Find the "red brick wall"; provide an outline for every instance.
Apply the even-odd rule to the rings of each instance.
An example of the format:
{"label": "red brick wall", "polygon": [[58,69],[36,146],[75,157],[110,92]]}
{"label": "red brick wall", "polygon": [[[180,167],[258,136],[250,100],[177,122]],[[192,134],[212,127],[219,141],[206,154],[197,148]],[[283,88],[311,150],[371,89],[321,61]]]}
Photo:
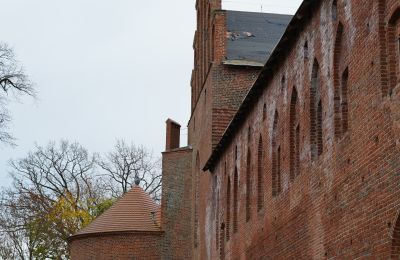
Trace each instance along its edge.
{"label": "red brick wall", "polygon": [[[193,150],[192,158],[193,164],[192,173],[194,193],[192,202],[193,208],[193,220],[198,219],[198,223],[193,222],[193,237],[195,237],[195,232],[198,239],[196,244],[193,240],[193,258],[198,259],[205,259],[209,258],[212,251],[212,246],[210,243],[210,236],[215,233],[215,227],[211,221],[211,217],[214,213],[214,207],[210,206],[209,202],[215,201],[216,193],[209,190],[210,185],[213,185],[212,178],[209,174],[204,174],[201,169],[205,162],[211,154],[212,148],[219,140],[226,127],[236,112],[240,104],[255,80],[260,68],[251,68],[239,66],[227,66],[222,64],[225,58],[226,37],[225,12],[220,10],[215,10],[211,19],[214,30],[213,55],[212,65],[210,66],[205,79],[204,84],[201,88],[197,98],[192,105],[192,115],[188,125],[189,131],[188,143],[192,146]],[[197,153],[199,163],[195,165]],[[194,62],[198,65],[201,62]],[[198,213],[196,218],[195,216],[196,211]]]}
{"label": "red brick wall", "polygon": [[195,107],[206,80],[210,68],[214,59],[215,52],[213,51],[215,42],[213,41],[215,34],[217,34],[213,19],[214,17],[214,13],[221,8],[221,0],[196,0],[197,24],[196,32],[195,32],[193,45],[194,51],[194,68],[192,74],[192,79],[191,83],[192,89],[192,112]]}
{"label": "red brick wall", "polygon": [[70,254],[72,260],[83,260],[94,259],[98,260],[105,259],[117,259],[121,260],[142,259],[161,259],[161,242],[162,232],[157,232],[153,234],[149,233],[129,233],[109,235],[101,235],[74,239],[70,244]]}
{"label": "red brick wall", "polygon": [[192,198],[193,194],[191,168],[192,170],[192,149],[188,148],[182,148],[164,152],[162,159],[162,175],[163,179],[161,213],[161,225],[164,235],[162,242],[162,253],[163,259],[190,259],[193,241],[192,232],[193,221],[192,216]]}
{"label": "red brick wall", "polygon": [[[200,181],[200,212],[201,244],[205,245],[199,254],[203,258],[215,259],[222,254],[228,259],[320,259],[327,258],[350,259],[365,257],[387,260],[392,252],[392,240],[398,241],[398,217],[400,209],[400,155],[399,151],[400,129],[400,86],[399,81],[389,88],[393,72],[390,61],[400,59],[391,55],[387,32],[389,19],[400,5],[397,0],[378,1],[362,0],[338,0],[337,19],[332,20],[332,0],[325,0],[315,9],[311,18],[304,26],[292,46],[288,46],[288,51],[271,81],[265,83],[265,88],[244,123],[237,131],[232,141],[217,164],[213,173],[202,173],[209,176]],[[320,70],[319,81],[322,110],[322,154],[311,160],[310,123],[310,97],[311,75],[315,58],[318,62]],[[230,240],[226,241],[226,230],[223,246],[225,250],[223,254],[216,248],[222,241],[217,242],[216,225],[226,224],[226,197],[228,177],[233,180],[235,166],[239,175],[238,208],[238,232],[232,230],[233,203],[231,195]],[[291,156],[290,129],[290,105],[294,85],[297,90],[297,96],[300,132],[299,149],[299,173],[294,178],[290,177]],[[346,67],[349,73],[347,99],[348,130],[335,135],[335,117],[344,103],[335,101],[335,77],[341,78]],[[279,112],[278,135],[280,150],[280,180],[281,190],[276,196],[272,195],[272,132],[275,111]],[[257,148],[260,134],[263,142],[262,164],[263,170],[263,208],[257,212]],[[342,50],[336,64],[333,57],[339,20],[344,28],[342,42],[336,46],[341,46]],[[246,191],[247,148],[251,151],[251,177],[250,190]],[[246,193],[250,191],[250,220],[246,222]],[[308,58],[303,57],[305,41],[308,46]],[[264,103],[268,106],[265,121],[262,116]],[[251,130],[250,141],[247,134],[249,126]],[[285,84],[281,83],[283,74],[286,79]],[[199,157],[203,164],[208,159]],[[235,154],[235,146],[238,150],[237,160]],[[218,179],[213,183],[214,174]],[[398,248],[397,241],[393,247]]]}

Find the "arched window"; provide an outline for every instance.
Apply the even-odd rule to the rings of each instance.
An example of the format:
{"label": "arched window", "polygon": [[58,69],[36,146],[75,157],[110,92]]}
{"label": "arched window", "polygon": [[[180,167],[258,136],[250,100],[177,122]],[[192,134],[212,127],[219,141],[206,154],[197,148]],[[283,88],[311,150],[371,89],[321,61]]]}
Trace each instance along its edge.
{"label": "arched window", "polygon": [[341,104],[341,99],[340,76],[340,67],[342,56],[342,49],[343,31],[343,27],[340,22],[337,29],[334,51],[334,68],[333,66],[334,72],[334,121],[335,137],[339,139],[342,135],[342,128],[341,107],[340,102]]}
{"label": "arched window", "polygon": [[210,42],[211,40],[211,62],[214,62],[215,58],[215,25],[213,25],[212,28],[212,34]]}
{"label": "arched window", "polygon": [[289,142],[290,148],[290,175],[291,181],[298,175],[300,171],[299,166],[299,156],[300,150],[299,143],[299,130],[298,99],[297,91],[295,87],[293,87],[291,100],[290,107],[290,138]]}
{"label": "arched window", "polygon": [[212,57],[211,53],[212,51],[212,40],[213,42],[212,35],[213,37],[211,22],[211,5],[212,4],[208,3],[207,12],[207,37],[208,39],[207,44],[208,42],[207,51],[207,68],[208,70]]}
{"label": "arched window", "polygon": [[238,229],[238,172],[236,167],[235,166],[234,174],[233,193],[233,215],[233,232],[236,233]]}
{"label": "arched window", "polygon": [[311,156],[312,160],[317,160],[318,156],[322,154],[323,148],[322,125],[323,120],[322,119],[322,106],[320,90],[320,75],[319,77],[320,71],[318,61],[314,59],[314,62],[310,87],[310,134]]}
{"label": "arched window", "polygon": [[194,195],[195,193],[195,199],[194,218],[194,246],[197,247],[198,245],[198,230],[199,222],[198,213],[199,193],[199,179],[198,174],[199,176],[200,165],[199,152],[197,152],[196,157],[195,175],[194,179],[195,183],[194,185],[195,189]]}
{"label": "arched window", "polygon": [[323,130],[322,113],[323,109],[322,108],[322,102],[320,99],[318,104],[317,111],[317,150],[317,155],[320,156],[323,152]]}
{"label": "arched window", "polygon": [[219,206],[217,203],[216,218],[216,232],[215,236],[216,234],[215,240],[216,238],[216,248],[218,251],[219,247],[220,237],[219,230],[220,226],[219,228]]}
{"label": "arched window", "polygon": [[300,166],[300,124],[298,124],[296,128],[295,139],[296,154],[295,159],[295,168],[297,171],[297,175],[299,175],[301,171]]}
{"label": "arched window", "polygon": [[334,120],[335,138],[342,138],[343,134],[347,132],[348,127],[347,102],[347,93],[348,73],[348,69],[344,66],[345,62],[343,52],[347,48],[343,46],[344,42],[344,38],[343,33],[344,33],[344,29],[343,25],[339,22],[337,30],[336,37],[334,52]]}
{"label": "arched window", "polygon": [[251,196],[250,198],[251,192],[251,158],[250,147],[248,147],[246,165],[246,221],[249,221],[251,216]]}
{"label": "arched window", "polygon": [[391,259],[399,259],[400,257],[400,217],[399,217],[396,222],[393,231],[392,239],[391,252]]}
{"label": "arched window", "polygon": [[215,234],[216,250],[220,249],[219,248],[219,241],[220,237],[219,230],[220,229],[219,224],[219,192],[217,186],[218,188],[218,179],[216,174],[214,177],[214,182],[216,195],[216,199],[215,203],[216,207],[215,214]]}
{"label": "arched window", "polygon": [[390,94],[396,85],[400,83],[400,8],[398,8],[393,14],[389,21],[388,28],[388,43],[390,71]]}
{"label": "arched window", "polygon": [[263,109],[263,113],[262,117],[263,115],[263,120],[267,119],[266,118],[267,112],[267,108],[265,103],[264,102]]}
{"label": "arched window", "polygon": [[348,129],[348,99],[347,95],[348,91],[348,86],[349,72],[347,67],[342,74],[341,85],[341,104],[340,102],[341,108],[342,130],[342,134],[346,133]]}
{"label": "arched window", "polygon": [[224,240],[225,236],[225,224],[223,223],[221,223],[220,232],[220,241],[219,245],[220,255],[220,259],[224,259],[225,255],[225,238]]}
{"label": "arched window", "polygon": [[231,200],[231,184],[230,177],[228,177],[227,188],[226,205],[226,240],[228,241],[230,238],[230,216],[231,206],[230,208]]}
{"label": "arched window", "polygon": [[307,61],[309,56],[309,51],[308,44],[307,40],[304,45],[303,50],[304,60]]}
{"label": "arched window", "polygon": [[337,0],[334,0],[332,4],[331,13],[333,22],[334,21],[338,20],[337,19],[338,12],[337,9]]}
{"label": "arched window", "polygon": [[237,160],[238,156],[238,149],[236,145],[235,147],[235,162]]}
{"label": "arched window", "polygon": [[284,74],[281,79],[281,91],[283,92],[285,90],[286,86],[286,79]]}
{"label": "arched window", "polygon": [[278,185],[277,190],[278,194],[279,193],[281,189],[281,184],[280,186],[281,180],[281,148],[282,147],[278,146],[277,151],[277,187]]}
{"label": "arched window", "polygon": [[279,118],[278,113],[276,110],[274,117],[273,127],[272,140],[272,196],[276,196],[280,193],[281,189],[281,179],[280,158],[280,150],[278,132],[278,122]]}
{"label": "arched window", "polygon": [[263,186],[264,188],[263,181],[263,146],[261,134],[259,140],[258,148],[257,169],[257,207],[258,211],[262,209],[263,205]]}

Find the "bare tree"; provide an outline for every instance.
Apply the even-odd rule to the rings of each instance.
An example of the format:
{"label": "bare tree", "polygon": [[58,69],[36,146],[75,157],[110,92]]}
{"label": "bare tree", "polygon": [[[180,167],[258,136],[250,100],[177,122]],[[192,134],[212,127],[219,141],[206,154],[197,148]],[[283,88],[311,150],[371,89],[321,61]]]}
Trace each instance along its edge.
{"label": "bare tree", "polygon": [[14,144],[14,137],[9,133],[8,128],[9,123],[11,120],[11,116],[7,106],[11,98],[20,98],[22,95],[35,97],[35,91],[32,83],[27,76],[23,68],[16,59],[13,49],[4,43],[0,43],[0,88],[3,92],[0,92],[0,142],[10,144]]}
{"label": "bare tree", "polygon": [[[45,147],[37,145],[33,152],[28,153],[26,157],[9,162],[12,170],[13,186],[0,192],[0,259],[68,259],[67,238],[88,224],[111,205],[114,200],[130,189],[136,179],[141,179],[141,186],[156,199],[160,200],[161,177],[159,160],[154,159],[150,152],[143,147],[129,146],[122,141],[118,141],[113,151],[109,153],[102,159],[98,156],[91,155],[88,151],[79,144],[62,141],[58,143],[51,142]],[[96,161],[101,167],[103,174],[97,172]]]}
{"label": "bare tree", "polygon": [[160,201],[162,180],[161,173],[160,160],[153,157],[152,153],[142,146],[136,146],[133,144],[128,145],[124,140],[118,140],[114,146],[114,150],[102,157],[98,158],[97,163],[105,172],[105,174],[108,178],[106,186],[114,197],[119,197],[128,191],[134,184],[136,179],[140,180],[140,185],[145,191],[149,193],[151,197],[157,201]]}
{"label": "bare tree", "polygon": [[26,205],[26,203],[21,201],[24,197],[9,190],[2,192],[0,200],[0,255],[0,259],[10,260],[13,259],[33,259],[35,248],[39,243],[41,232],[37,232],[42,225],[37,225],[34,230],[31,222],[29,224],[32,213],[28,211],[26,207],[21,207],[21,205]]}
{"label": "bare tree", "polygon": [[89,223],[97,215],[97,206],[104,202],[100,183],[94,173],[94,156],[89,154],[86,149],[76,143],[70,143],[62,140],[58,145],[52,141],[47,147],[36,146],[35,152],[30,152],[25,158],[9,161],[12,169],[13,187],[3,193],[3,198],[0,204],[0,223],[0,234],[6,237],[17,253],[23,252],[27,253],[32,251],[31,255],[36,259],[64,259],[68,258],[67,238]]}

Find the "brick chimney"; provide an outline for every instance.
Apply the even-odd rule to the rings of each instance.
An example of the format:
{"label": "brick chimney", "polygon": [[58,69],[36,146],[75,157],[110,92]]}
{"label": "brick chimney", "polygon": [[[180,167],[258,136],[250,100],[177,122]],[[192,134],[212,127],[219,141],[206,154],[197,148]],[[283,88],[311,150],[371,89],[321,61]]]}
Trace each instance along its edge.
{"label": "brick chimney", "polygon": [[169,118],[166,122],[166,151],[178,148],[180,147],[180,131],[181,125],[174,121],[170,119]]}

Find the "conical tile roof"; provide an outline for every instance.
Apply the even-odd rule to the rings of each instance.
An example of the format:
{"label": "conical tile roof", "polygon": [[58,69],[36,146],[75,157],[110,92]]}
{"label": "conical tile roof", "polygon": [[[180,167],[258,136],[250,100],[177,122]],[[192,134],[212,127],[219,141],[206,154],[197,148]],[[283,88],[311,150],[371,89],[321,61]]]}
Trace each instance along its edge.
{"label": "conical tile roof", "polygon": [[159,207],[142,188],[138,186],[134,186],[130,191],[125,194],[107,210],[86,227],[79,231],[74,236],[112,232],[141,231],[151,232],[152,231],[160,231],[159,223],[157,216],[159,211]]}

